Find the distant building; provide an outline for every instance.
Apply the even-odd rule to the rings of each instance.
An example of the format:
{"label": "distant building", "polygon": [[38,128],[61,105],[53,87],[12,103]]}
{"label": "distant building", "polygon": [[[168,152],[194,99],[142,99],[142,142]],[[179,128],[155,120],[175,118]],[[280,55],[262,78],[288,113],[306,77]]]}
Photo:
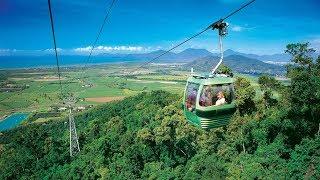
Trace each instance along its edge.
{"label": "distant building", "polygon": [[58,111],[66,111],[68,109],[65,107],[62,107],[58,108]]}
{"label": "distant building", "polygon": [[83,106],[79,106],[75,109],[78,111],[82,111],[86,109],[87,108]]}
{"label": "distant building", "polygon": [[86,85],[82,85],[82,87],[93,87],[93,84],[84,84]]}

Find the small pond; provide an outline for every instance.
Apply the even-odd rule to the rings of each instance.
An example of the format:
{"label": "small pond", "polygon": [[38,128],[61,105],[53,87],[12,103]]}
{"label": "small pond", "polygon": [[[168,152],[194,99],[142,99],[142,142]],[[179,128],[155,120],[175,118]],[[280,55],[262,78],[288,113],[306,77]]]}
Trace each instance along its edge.
{"label": "small pond", "polygon": [[15,113],[13,114],[12,114],[7,117],[3,120],[0,121],[0,131],[2,131],[10,129],[15,127],[19,125],[23,120],[27,119],[27,118],[29,114],[27,113]]}

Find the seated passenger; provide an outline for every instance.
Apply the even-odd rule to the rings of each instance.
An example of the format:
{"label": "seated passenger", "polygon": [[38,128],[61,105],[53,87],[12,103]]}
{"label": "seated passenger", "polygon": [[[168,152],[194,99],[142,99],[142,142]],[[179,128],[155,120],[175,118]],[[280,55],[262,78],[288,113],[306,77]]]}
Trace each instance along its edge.
{"label": "seated passenger", "polygon": [[225,104],[226,102],[224,95],[222,91],[219,91],[217,94],[217,96],[218,100],[216,101],[215,106],[217,106]]}
{"label": "seated passenger", "polygon": [[204,90],[200,98],[200,102],[199,102],[201,106],[211,106],[212,104],[212,96],[211,87],[209,86],[207,86]]}
{"label": "seated passenger", "polygon": [[190,108],[192,107],[192,104],[190,100],[188,98],[186,101],[186,107],[190,112]]}
{"label": "seated passenger", "polygon": [[189,103],[188,109],[191,113],[192,112],[195,110],[195,105],[191,102],[192,103]]}
{"label": "seated passenger", "polygon": [[190,94],[189,94],[187,98],[186,105],[187,109],[192,112],[193,110],[194,112],[195,106],[196,96],[197,90],[195,89],[194,88]]}

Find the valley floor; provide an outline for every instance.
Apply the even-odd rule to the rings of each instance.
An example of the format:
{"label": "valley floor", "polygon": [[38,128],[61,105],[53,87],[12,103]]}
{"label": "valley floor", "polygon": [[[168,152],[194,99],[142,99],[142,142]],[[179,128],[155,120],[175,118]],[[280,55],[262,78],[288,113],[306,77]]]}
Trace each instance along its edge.
{"label": "valley floor", "polygon": [[[64,94],[71,94],[76,98],[76,102],[75,106],[77,111],[82,111],[102,103],[117,101],[130,96],[135,95],[143,91],[163,90],[177,94],[182,97],[185,86],[185,81],[190,73],[179,69],[180,64],[154,64],[142,70],[137,70],[137,65],[127,64],[111,64],[102,66],[90,66],[85,69],[74,67],[66,67],[62,68],[61,80],[62,82],[62,90]],[[59,81],[55,69],[47,69],[30,69],[8,70],[8,75],[7,80],[2,82],[2,87],[22,87],[21,90],[10,90],[0,93],[0,117],[17,112],[45,113],[58,112],[63,117],[65,114],[61,99],[59,99],[60,90]],[[243,76],[250,79],[257,91],[257,95],[261,94],[257,82],[257,77],[248,75],[237,74],[236,76]],[[52,119],[56,119],[57,114],[52,117],[47,114],[44,116],[39,116],[41,122]],[[37,122],[37,119],[32,120]]]}

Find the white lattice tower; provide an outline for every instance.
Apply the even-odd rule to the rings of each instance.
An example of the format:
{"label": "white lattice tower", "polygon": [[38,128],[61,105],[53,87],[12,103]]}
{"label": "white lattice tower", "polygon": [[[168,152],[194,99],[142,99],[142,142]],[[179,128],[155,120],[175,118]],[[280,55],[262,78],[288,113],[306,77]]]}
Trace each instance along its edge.
{"label": "white lattice tower", "polygon": [[81,151],[80,150],[78,139],[74,117],[72,112],[74,104],[75,104],[75,100],[71,97],[69,97],[66,101],[65,99],[65,104],[66,104],[69,110],[69,128],[70,147],[69,149],[71,158],[72,157],[74,156]]}

